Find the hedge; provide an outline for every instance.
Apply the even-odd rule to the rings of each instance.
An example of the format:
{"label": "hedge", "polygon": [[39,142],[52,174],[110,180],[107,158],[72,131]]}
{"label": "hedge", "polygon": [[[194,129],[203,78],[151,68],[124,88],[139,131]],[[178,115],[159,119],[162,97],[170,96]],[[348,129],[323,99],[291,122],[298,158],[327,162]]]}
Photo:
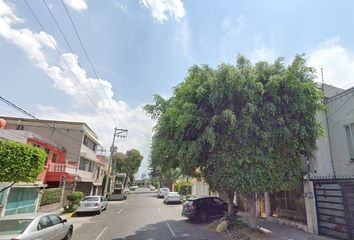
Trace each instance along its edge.
{"label": "hedge", "polygon": [[61,201],[61,189],[59,188],[52,188],[48,189],[45,189],[43,190],[43,194],[41,198],[40,206],[43,206],[51,204],[58,203]]}

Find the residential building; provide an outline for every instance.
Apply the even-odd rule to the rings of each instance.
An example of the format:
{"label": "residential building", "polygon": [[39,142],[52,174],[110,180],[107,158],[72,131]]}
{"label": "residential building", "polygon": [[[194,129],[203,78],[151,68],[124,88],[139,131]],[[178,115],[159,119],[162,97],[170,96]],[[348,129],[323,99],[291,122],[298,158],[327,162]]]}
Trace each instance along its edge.
{"label": "residential building", "polygon": [[[36,212],[37,210],[40,195],[38,190],[49,184],[57,187],[62,177],[66,177],[67,181],[73,183],[76,176],[76,167],[65,163],[65,153],[62,148],[56,145],[55,143],[36,134],[28,131],[16,130],[10,130],[0,129],[0,139],[10,140],[25,144],[29,144],[42,149],[47,153],[47,158],[42,172],[35,183],[17,183],[3,192],[0,197],[0,204],[3,206],[0,210],[0,216],[22,213]],[[0,188],[3,188],[11,183],[0,183]]]}
{"label": "residential building", "polygon": [[2,116],[1,118],[5,119],[7,123],[5,129],[29,131],[39,135],[59,145],[64,149],[66,156],[65,163],[77,166],[76,173],[78,175],[75,189],[84,192],[85,195],[99,194],[102,188],[102,184],[104,172],[104,167],[107,163],[102,161],[96,157],[96,151],[99,144],[98,138],[96,134],[86,123],[80,122],[61,121],[53,120],[44,120],[21,118]]}

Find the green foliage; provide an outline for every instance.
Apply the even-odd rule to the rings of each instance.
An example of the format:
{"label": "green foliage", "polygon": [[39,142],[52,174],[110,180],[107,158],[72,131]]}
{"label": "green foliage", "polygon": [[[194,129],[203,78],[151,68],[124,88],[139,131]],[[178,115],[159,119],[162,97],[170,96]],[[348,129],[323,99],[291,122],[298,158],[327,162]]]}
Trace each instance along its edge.
{"label": "green foliage", "polygon": [[76,211],[77,207],[78,206],[72,205],[66,205],[68,206],[64,206],[64,213],[71,213]]}
{"label": "green foliage", "polygon": [[52,188],[48,189],[44,189],[43,192],[40,203],[40,206],[42,206],[57,203],[61,201],[61,189],[59,188]]}
{"label": "green foliage", "polygon": [[134,149],[132,149],[128,151],[127,150],[126,154],[122,153],[117,153],[113,158],[114,163],[115,161],[116,172],[122,173],[126,173],[131,183],[134,181],[134,175],[138,170],[143,159],[143,157],[138,150]]}
{"label": "green foliage", "polygon": [[0,140],[0,182],[32,182],[36,181],[38,176],[42,172],[47,155],[44,151],[38,148],[32,146],[28,144],[24,144],[6,140]]}
{"label": "green foliage", "polygon": [[181,195],[186,196],[192,193],[192,184],[190,180],[183,179],[181,180],[177,180],[174,184],[174,191],[176,191]]}
{"label": "green foliage", "polygon": [[70,205],[72,206],[76,204],[84,197],[84,193],[79,191],[75,191],[67,195],[67,200],[70,201]]}
{"label": "green foliage", "polygon": [[184,82],[175,87],[173,96],[167,100],[155,97],[155,105],[149,105],[144,108],[152,118],[157,120],[152,144],[150,164],[154,174],[161,174],[171,169],[180,168],[183,174],[205,179],[213,191],[235,191],[248,193],[286,190],[291,189],[298,184],[300,177],[300,154],[311,153],[316,149],[316,140],[322,133],[322,128],[316,120],[317,112],[325,110],[322,101],[323,95],[314,82],[315,75],[313,69],[306,66],[303,56],[297,56],[289,66],[285,66],[283,59],[277,59],[274,63],[260,62],[253,65],[244,56],[238,56],[236,65],[222,64],[215,70],[206,65],[191,67]]}

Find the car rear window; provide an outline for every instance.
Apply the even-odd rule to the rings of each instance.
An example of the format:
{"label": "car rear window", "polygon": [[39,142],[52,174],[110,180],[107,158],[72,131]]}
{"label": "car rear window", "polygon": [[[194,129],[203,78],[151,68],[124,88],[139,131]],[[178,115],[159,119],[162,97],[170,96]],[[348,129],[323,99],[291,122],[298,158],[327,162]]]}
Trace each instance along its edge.
{"label": "car rear window", "polygon": [[83,201],[99,201],[99,197],[86,197],[81,200]]}
{"label": "car rear window", "polygon": [[169,191],[169,189],[167,188],[161,188],[160,191]]}
{"label": "car rear window", "polygon": [[189,206],[193,205],[194,201],[187,200],[185,203],[185,206],[189,207]]}
{"label": "car rear window", "polygon": [[32,219],[12,219],[10,220],[0,220],[0,236],[8,235],[19,234],[23,233],[29,224],[31,223]]}

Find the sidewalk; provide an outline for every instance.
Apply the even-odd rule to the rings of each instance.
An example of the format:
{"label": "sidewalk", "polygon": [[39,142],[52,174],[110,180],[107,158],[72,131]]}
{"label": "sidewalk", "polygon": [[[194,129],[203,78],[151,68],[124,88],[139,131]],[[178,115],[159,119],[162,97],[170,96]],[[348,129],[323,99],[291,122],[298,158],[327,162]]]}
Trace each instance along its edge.
{"label": "sidewalk", "polygon": [[[277,223],[258,218],[257,221],[257,226],[271,231],[271,233],[265,233],[263,234],[261,239],[278,240],[330,240],[331,238],[316,235],[297,229],[296,228],[287,226]],[[240,218],[241,221],[247,224],[249,218],[246,213],[240,213],[238,214]]]}

